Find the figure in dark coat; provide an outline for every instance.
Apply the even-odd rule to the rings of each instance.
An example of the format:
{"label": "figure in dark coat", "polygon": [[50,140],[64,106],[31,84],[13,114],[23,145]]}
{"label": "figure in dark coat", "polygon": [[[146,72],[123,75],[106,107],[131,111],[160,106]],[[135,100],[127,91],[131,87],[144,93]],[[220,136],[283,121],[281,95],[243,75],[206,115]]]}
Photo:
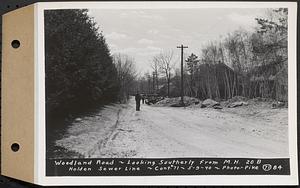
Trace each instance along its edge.
{"label": "figure in dark coat", "polygon": [[140,94],[137,93],[135,96],[136,104],[136,111],[140,111],[140,104],[141,98]]}

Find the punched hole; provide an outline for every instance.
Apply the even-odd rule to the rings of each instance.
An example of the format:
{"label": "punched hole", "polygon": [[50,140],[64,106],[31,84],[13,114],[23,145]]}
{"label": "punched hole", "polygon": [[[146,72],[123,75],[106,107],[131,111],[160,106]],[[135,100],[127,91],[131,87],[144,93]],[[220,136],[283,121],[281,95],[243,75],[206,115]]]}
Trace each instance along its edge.
{"label": "punched hole", "polygon": [[15,152],[17,152],[20,148],[19,144],[17,143],[13,143],[11,146],[11,150]]}
{"label": "punched hole", "polygon": [[19,5],[16,5],[16,8],[19,8]]}
{"label": "punched hole", "polygon": [[20,46],[20,41],[18,40],[13,40],[11,44],[12,47],[15,48],[19,48]]}

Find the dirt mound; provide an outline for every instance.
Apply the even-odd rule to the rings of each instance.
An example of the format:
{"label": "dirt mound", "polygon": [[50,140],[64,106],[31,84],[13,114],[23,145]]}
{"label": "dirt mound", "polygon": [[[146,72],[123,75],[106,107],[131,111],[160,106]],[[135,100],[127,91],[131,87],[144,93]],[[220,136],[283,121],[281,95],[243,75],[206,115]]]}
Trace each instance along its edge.
{"label": "dirt mound", "polygon": [[247,106],[248,104],[248,102],[240,101],[236,101],[238,102],[234,102],[227,105],[228,108],[233,108],[241,106]]}
{"label": "dirt mound", "polygon": [[229,108],[233,108],[241,106],[245,106],[249,105],[248,101],[249,99],[245,97],[241,96],[236,96],[232,97],[233,98],[227,100],[227,101],[222,102],[222,105]]}
{"label": "dirt mound", "polygon": [[249,100],[245,97],[239,96],[235,96],[233,97],[232,98],[227,100],[222,103],[224,106],[228,106],[232,104],[232,103],[239,102],[245,102]]}
{"label": "dirt mound", "polygon": [[203,101],[201,105],[201,108],[209,107],[220,106],[220,103],[211,99],[207,99]]}
{"label": "dirt mound", "polygon": [[258,106],[265,106],[269,108],[272,108],[272,104],[275,103],[279,102],[273,99],[267,98],[256,97],[258,98],[253,98],[248,100],[247,103],[248,101],[249,105]]}
{"label": "dirt mound", "polygon": [[[244,107],[259,106],[269,108],[280,108],[287,107],[287,103],[275,101],[274,99],[265,98],[261,98],[261,97],[251,99],[241,96],[235,96],[232,98],[225,101],[223,101],[219,102],[212,99],[207,99],[203,101],[200,101],[199,99],[191,97],[185,96],[184,99],[185,106],[188,106],[192,108],[208,108],[221,109],[226,107],[227,108],[233,108]],[[174,97],[176,98],[166,98],[160,101],[153,105],[154,106],[165,107],[163,106],[170,107],[183,107],[180,103],[182,98],[178,97]]]}
{"label": "dirt mound", "polygon": [[266,98],[258,97],[250,99],[245,97],[240,96],[236,96],[234,97],[221,103],[223,107],[224,106],[225,106],[229,108],[233,108],[243,106],[257,106],[269,108],[280,108],[287,107],[287,104],[284,102],[277,101],[273,99],[269,98]]}
{"label": "dirt mound", "polygon": [[[154,106],[163,106],[174,107],[178,107],[182,105],[180,105],[181,99],[180,97],[175,97],[177,98],[166,98],[160,101],[153,105]],[[200,100],[196,98],[184,96],[184,102],[185,106],[189,106],[193,104],[197,104],[196,105],[200,103]]]}

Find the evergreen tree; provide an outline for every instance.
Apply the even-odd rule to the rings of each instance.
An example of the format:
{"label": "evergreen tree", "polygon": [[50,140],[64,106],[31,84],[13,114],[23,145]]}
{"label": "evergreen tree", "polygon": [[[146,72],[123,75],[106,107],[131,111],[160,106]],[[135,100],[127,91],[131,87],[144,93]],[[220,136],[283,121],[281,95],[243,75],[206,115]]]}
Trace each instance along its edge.
{"label": "evergreen tree", "polygon": [[198,61],[198,56],[196,56],[196,55],[192,53],[185,61],[187,62],[187,69],[190,75],[190,95],[193,96],[197,95],[194,90],[195,90],[195,77],[197,74],[198,69],[198,65],[199,59]]}
{"label": "evergreen tree", "polygon": [[93,21],[88,15],[86,10],[47,10],[45,13],[45,38],[46,60],[45,64],[46,70],[46,102],[47,114],[55,114],[80,110],[94,105],[106,103],[116,100],[118,93],[118,89],[117,72],[112,60],[107,44],[102,34],[98,29]]}

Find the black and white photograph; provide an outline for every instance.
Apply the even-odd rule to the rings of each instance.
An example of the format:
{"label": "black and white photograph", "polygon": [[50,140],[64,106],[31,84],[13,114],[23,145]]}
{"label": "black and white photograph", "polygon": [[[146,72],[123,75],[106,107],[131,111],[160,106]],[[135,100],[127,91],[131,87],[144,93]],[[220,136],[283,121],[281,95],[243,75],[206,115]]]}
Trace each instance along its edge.
{"label": "black and white photograph", "polygon": [[[289,143],[289,123],[288,50],[288,8],[185,8],[169,9],[165,8],[83,9],[53,9],[44,11],[45,59],[46,153],[46,159],[62,165],[67,162],[59,159],[69,159],[69,163],[79,163],[83,159],[142,159],[142,163],[151,164],[147,159],[173,159],[172,164],[178,164],[174,159],[207,158],[225,158],[286,159],[290,158]],[[258,165],[261,160],[254,160]],[[83,170],[78,168],[73,171]]]}

